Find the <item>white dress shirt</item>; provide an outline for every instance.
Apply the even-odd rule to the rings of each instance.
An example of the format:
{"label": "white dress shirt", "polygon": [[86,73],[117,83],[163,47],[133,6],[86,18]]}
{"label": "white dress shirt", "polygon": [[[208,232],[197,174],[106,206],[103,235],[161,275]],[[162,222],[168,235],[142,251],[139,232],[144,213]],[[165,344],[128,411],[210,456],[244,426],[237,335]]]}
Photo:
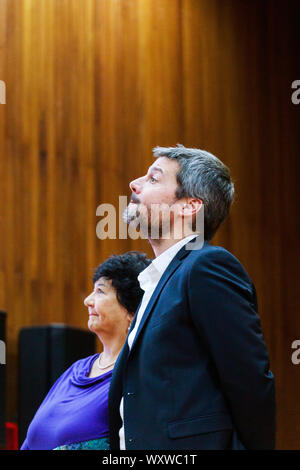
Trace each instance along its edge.
{"label": "white dress shirt", "polygon": [[[179,241],[173,245],[152,261],[152,263],[144,270],[139,274],[138,279],[140,286],[144,293],[140,307],[138,311],[135,326],[127,338],[129,349],[131,349],[133,342],[142,318],[149,301],[160,279],[172,260],[181,248],[193,238],[195,237],[195,233]],[[125,443],[125,436],[123,415],[123,397],[120,404],[120,413],[123,424],[119,432],[120,442],[120,450],[126,450]]]}

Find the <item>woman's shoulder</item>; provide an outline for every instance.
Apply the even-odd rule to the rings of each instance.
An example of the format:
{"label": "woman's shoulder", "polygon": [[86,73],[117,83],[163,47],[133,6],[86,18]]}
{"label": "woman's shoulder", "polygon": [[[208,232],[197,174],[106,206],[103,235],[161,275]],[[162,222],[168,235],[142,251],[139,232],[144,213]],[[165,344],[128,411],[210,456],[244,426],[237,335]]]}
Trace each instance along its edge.
{"label": "woman's shoulder", "polygon": [[70,366],[68,370],[81,370],[90,369],[90,368],[92,364],[99,355],[99,353],[98,353],[82,358],[76,361]]}
{"label": "woman's shoulder", "polygon": [[83,358],[79,359],[67,367],[62,373],[57,380],[54,385],[58,385],[61,382],[65,382],[63,381],[71,379],[74,377],[83,376],[81,375],[85,376],[86,374],[90,369],[92,365],[92,364],[99,355],[100,354],[94,354]]}
{"label": "woman's shoulder", "polygon": [[98,353],[76,361],[72,366],[71,366],[67,375],[66,379],[71,381],[73,385],[80,386],[91,387],[95,386],[96,388],[106,384],[108,382],[109,382],[112,375],[112,369],[100,375],[91,373],[94,364],[99,355]]}

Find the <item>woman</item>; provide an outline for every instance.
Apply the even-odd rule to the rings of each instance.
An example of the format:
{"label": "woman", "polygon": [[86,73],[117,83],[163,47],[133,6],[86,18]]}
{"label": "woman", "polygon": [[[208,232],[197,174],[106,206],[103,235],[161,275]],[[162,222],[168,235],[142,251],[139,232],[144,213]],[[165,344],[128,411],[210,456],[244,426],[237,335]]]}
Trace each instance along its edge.
{"label": "woman", "polygon": [[114,255],[98,266],[93,276],[94,291],[83,301],[89,312],[88,328],[97,335],[103,347],[103,353],[93,355],[75,362],[55,383],[37,411],[28,429],[26,438],[20,450],[58,450],[109,449],[108,438],[108,395],[110,382],[114,365],[126,339],[131,322],[143,294],[136,276],[152,262],[143,253],[129,252],[122,255]]}

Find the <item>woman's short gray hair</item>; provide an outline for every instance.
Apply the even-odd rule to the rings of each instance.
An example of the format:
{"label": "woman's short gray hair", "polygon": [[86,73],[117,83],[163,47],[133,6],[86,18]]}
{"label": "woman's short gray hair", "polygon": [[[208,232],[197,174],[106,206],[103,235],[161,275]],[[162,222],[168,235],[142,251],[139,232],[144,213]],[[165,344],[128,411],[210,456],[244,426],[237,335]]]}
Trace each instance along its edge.
{"label": "woman's short gray hair", "polygon": [[194,148],[187,148],[180,144],[175,147],[155,147],[153,150],[154,157],[165,157],[175,160],[179,163],[180,169],[177,175],[178,188],[176,192],[177,200],[186,197],[191,197],[201,199],[204,204],[204,236],[205,240],[210,240],[214,235],[220,225],[227,216],[234,197],[234,185],[231,178],[229,169],[216,157],[212,154],[206,151]]}

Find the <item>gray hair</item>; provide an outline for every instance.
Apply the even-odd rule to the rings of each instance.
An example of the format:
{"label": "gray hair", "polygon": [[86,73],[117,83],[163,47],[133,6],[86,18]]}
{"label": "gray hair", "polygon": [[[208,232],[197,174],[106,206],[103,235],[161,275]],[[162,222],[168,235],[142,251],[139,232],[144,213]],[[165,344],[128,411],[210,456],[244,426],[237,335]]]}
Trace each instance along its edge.
{"label": "gray hair", "polygon": [[176,176],[177,176],[178,187],[176,193],[177,200],[186,197],[191,197],[201,199],[204,204],[204,236],[205,240],[210,240],[214,235],[220,225],[227,216],[234,197],[234,185],[231,178],[229,169],[216,157],[212,154],[206,151],[194,148],[187,148],[178,143],[176,147],[155,147],[153,150],[154,157],[164,157],[175,160],[179,163],[180,169]]}

